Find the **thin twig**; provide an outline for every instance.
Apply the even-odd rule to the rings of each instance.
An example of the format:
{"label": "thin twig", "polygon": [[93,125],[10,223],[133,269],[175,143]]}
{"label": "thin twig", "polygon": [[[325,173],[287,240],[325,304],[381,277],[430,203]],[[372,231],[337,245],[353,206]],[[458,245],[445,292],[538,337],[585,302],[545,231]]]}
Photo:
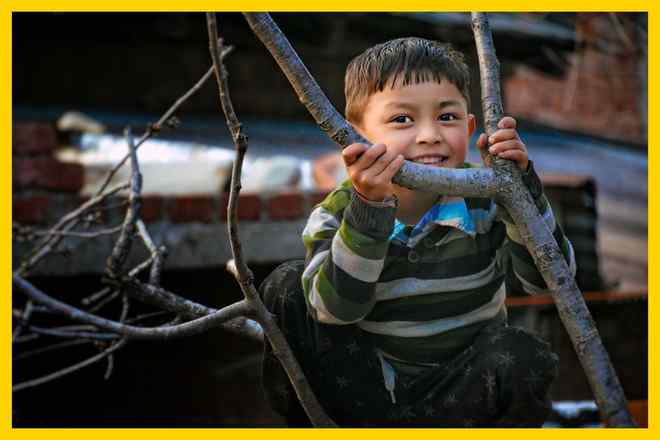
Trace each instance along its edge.
{"label": "thin twig", "polygon": [[[81,302],[84,306],[88,306],[94,302],[98,301],[104,297],[113,290],[109,287],[106,287],[82,299]],[[134,268],[128,273],[128,277],[131,278],[136,277],[140,273],[149,267],[150,267],[154,259],[151,256]]]}
{"label": "thin twig", "polygon": [[623,42],[626,48],[631,51],[635,50],[635,45],[632,40],[627,34],[621,21],[618,14],[614,12],[610,12],[608,15],[618,36]]}
{"label": "thin twig", "polygon": [[47,236],[53,235],[57,236],[59,235],[67,237],[94,238],[101,237],[99,236],[114,234],[121,231],[122,226],[120,225],[115,227],[111,228],[92,231],[85,232],[79,231],[55,231],[51,230],[47,231],[36,230],[31,232],[36,235]]}
{"label": "thin twig", "polygon": [[[128,182],[118,185],[106,192],[94,197],[61,218],[51,229],[52,233],[68,231],[77,225],[80,219],[85,212],[101,203],[111,196],[129,187]],[[57,246],[64,236],[52,234],[46,237],[34,247],[27,259],[21,263],[20,267],[15,272],[18,276],[25,277],[36,265],[40,261]]]}
{"label": "thin twig", "polygon": [[101,360],[123,347],[126,342],[122,340],[111,346],[99,354],[78,363],[42,377],[23,382],[13,386],[11,391],[15,392],[19,391],[46,383],[65,376]]}
{"label": "thin twig", "polygon": [[107,260],[105,272],[111,279],[117,278],[126,260],[132,244],[141,205],[140,195],[142,186],[142,176],[140,172],[135,145],[130,128],[126,128],[125,133],[131,160],[131,172],[129,202],[120,234],[110,255]]}
{"label": "thin twig", "polygon": [[40,338],[40,335],[36,334],[27,334],[29,335],[24,335],[17,337],[15,341],[13,341],[13,346],[17,345],[32,341]]}
{"label": "thin twig", "polygon": [[[145,132],[136,143],[137,150],[146,140],[159,133],[162,127],[186,101],[198,91],[213,74],[213,66],[211,66],[195,85],[180,97],[175,102],[161,117],[156,123],[149,125]],[[102,193],[109,184],[114,176],[121,167],[128,160],[129,156],[127,153],[115,166],[109,173],[106,179],[96,194]],[[221,56],[226,57],[234,47],[228,46]]]}
{"label": "thin twig", "polygon": [[289,377],[295,391],[305,411],[314,425],[328,427],[337,426],[325,413],[313,392],[286,340],[262,302],[254,285],[252,275],[243,259],[238,229],[237,202],[240,189],[241,173],[243,160],[247,150],[247,137],[242,131],[241,123],[235,113],[229,93],[226,71],[220,55],[222,51],[222,41],[218,36],[215,13],[207,13],[207,23],[209,38],[209,49],[214,66],[220,101],[236,150],[236,157],[233,164],[228,209],[228,225],[231,248],[236,269],[236,278],[246,299],[247,303],[255,313],[255,318],[262,326],[269,340]]}
{"label": "thin twig", "polygon": [[[120,323],[124,323],[128,315],[130,303],[128,296],[125,293],[122,297],[122,308],[119,320]],[[109,380],[114,370],[115,363],[114,358],[114,354],[110,354],[107,358],[107,366],[106,371],[104,375],[104,380]],[[122,341],[127,342],[127,338],[123,338]]]}
{"label": "thin twig", "polygon": [[153,285],[160,285],[160,281],[163,263],[164,258],[166,254],[166,249],[164,246],[158,247],[155,244],[145,225],[142,220],[138,220],[137,224],[139,233],[145,245],[149,251],[153,262],[151,268],[149,279],[149,283]]}
{"label": "thin twig", "polygon": [[67,340],[55,343],[54,344],[23,352],[12,356],[12,360],[16,361],[25,359],[52,351],[79,345],[88,344],[92,344],[94,340],[88,339],[79,339],[77,340]]}
{"label": "thin twig", "polygon": [[105,340],[114,340],[119,338],[119,336],[113,333],[104,333],[80,331],[66,331],[30,325],[28,328],[31,332],[43,335],[64,338],[82,339]]}
{"label": "thin twig", "polygon": [[12,335],[12,341],[16,341],[23,329],[25,324],[29,322],[33,309],[33,305],[32,301],[27,301],[23,311],[18,317],[22,322],[19,322]]}
{"label": "thin twig", "polygon": [[87,310],[87,312],[92,313],[96,313],[102,308],[113,301],[117,298],[118,298],[121,293],[118,289],[117,291],[115,291],[110,295],[106,297],[95,305]]}

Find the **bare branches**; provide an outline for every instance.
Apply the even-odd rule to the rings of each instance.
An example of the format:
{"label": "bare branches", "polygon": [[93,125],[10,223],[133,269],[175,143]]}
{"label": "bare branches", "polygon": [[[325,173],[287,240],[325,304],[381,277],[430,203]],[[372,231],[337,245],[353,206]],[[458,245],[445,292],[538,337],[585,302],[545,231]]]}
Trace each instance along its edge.
{"label": "bare branches", "polygon": [[[213,74],[213,67],[212,65],[194,86],[175,101],[173,105],[164,113],[158,121],[150,125],[145,132],[136,143],[135,148],[138,149],[143,143],[154,135],[160,132],[162,126],[168,123],[175,125],[178,123],[172,119],[175,112],[191,97],[200,89]],[[106,179],[97,192],[97,195],[103,193],[116,173],[131,155],[126,154],[109,173]],[[222,57],[226,56],[232,51],[233,47],[229,46],[222,52]]]}
{"label": "bare branches", "polygon": [[54,250],[64,237],[63,232],[67,232],[77,225],[85,213],[104,202],[109,197],[119,192],[128,188],[129,184],[124,183],[113,188],[102,194],[96,196],[84,203],[78,208],[62,217],[51,229],[53,233],[48,235],[32,250],[31,255],[26,261],[24,261],[16,272],[21,276],[26,276],[29,272],[37,264],[49,253]]}
{"label": "bare branches", "polygon": [[[129,153],[112,170],[96,196],[62,218],[50,230],[40,231],[28,230],[32,237],[44,236],[28,258],[14,274],[14,286],[28,297],[25,309],[14,313],[18,321],[13,335],[16,343],[44,336],[72,339],[63,343],[28,351],[26,356],[32,356],[72,345],[74,341],[120,341],[99,355],[54,373],[16,385],[15,391],[35,386],[63,376],[100,360],[107,359],[108,364],[104,377],[108,378],[114,367],[113,353],[131,339],[165,339],[201,333],[213,327],[226,325],[228,331],[259,339],[263,337],[260,326],[248,318],[252,313],[243,301],[218,310],[195,303],[159,287],[166,250],[163,246],[157,246],[139,216],[142,179],[137,156],[137,148],[166,124],[170,124],[175,111],[206,82],[215,69],[210,68],[202,78],[185,94],[155,123],[151,125],[136,145],[128,128],[126,134]],[[62,240],[69,237],[87,239],[119,232],[105,269],[108,286],[82,300],[82,304],[90,308],[85,311],[60,301],[38,289],[24,278],[34,266],[47,255],[55,251]],[[110,197],[129,187],[128,203],[121,227],[88,231],[73,231],[76,226],[86,220],[90,210],[96,209]],[[147,328],[129,324],[164,312],[158,312],[129,319],[130,302],[128,295],[175,314],[176,318],[167,324]],[[56,328],[37,326],[28,322],[35,308],[89,324],[85,326],[68,326]],[[149,258],[130,270],[124,268],[137,231],[149,254]],[[131,184],[123,184],[111,189],[106,189],[114,174],[129,157],[131,161]],[[119,298],[122,300],[120,315],[117,321],[97,315],[102,308]],[[149,268],[149,283],[142,283],[135,277]],[[20,332],[25,328],[32,333],[21,338]],[[229,46],[221,52],[225,56],[233,49]],[[182,323],[181,317],[194,320]]]}
{"label": "bare branches", "polygon": [[240,183],[243,159],[247,150],[247,138],[242,131],[240,122],[235,113],[229,94],[227,82],[227,74],[220,55],[222,42],[218,37],[215,13],[207,13],[207,21],[210,53],[213,61],[221,105],[236,148],[236,159],[234,160],[228,208],[228,224],[229,234],[234,263],[228,265],[228,269],[234,274],[242,290],[248,305],[254,310],[255,318],[262,326],[275,352],[282,364],[304,409],[312,422],[316,426],[337,426],[334,422],[326,415],[315,396],[286,340],[260,299],[253,282],[252,275],[243,259],[238,229],[237,202],[240,189]]}
{"label": "bare branches", "polygon": [[125,336],[131,339],[158,339],[163,340],[194,335],[205,331],[237,317],[252,315],[244,300],[232,304],[203,317],[181,324],[151,328],[137,327],[97,316],[71,306],[48,295],[15,273],[13,279],[13,284],[22,290],[31,300],[41,303],[71,319],[93,325],[99,328]]}
{"label": "bare branches", "polygon": [[105,358],[121,348],[125,345],[125,341],[119,341],[100,353],[81,362],[40,378],[20,383],[12,387],[12,391],[17,392],[29,388],[43,384],[67,375],[93,364]]}

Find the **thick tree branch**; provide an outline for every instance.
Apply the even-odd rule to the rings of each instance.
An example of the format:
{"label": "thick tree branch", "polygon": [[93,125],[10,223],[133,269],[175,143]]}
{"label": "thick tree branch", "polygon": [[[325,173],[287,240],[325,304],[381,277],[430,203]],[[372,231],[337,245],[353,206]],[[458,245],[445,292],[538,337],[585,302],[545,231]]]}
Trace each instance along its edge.
{"label": "thick tree branch", "polygon": [[[519,170],[512,162],[497,158],[493,161],[496,174],[500,181],[497,198],[505,207],[516,224],[521,236],[552,294],[561,319],[572,341],[594,393],[602,418],[610,426],[636,426],[626,406],[625,396],[582,295],[551,232],[539,214],[531,196],[521,179]],[[496,131],[498,122],[503,115],[499,84],[499,67],[486,14],[472,12],[472,25],[479,58],[481,77],[482,103],[487,135]]]}
{"label": "thick tree branch", "polygon": [[[256,35],[269,51],[291,84],[300,100],[305,106],[323,131],[334,141],[342,147],[358,142],[369,143],[356,132],[353,128],[334,108],[277,25],[267,13],[244,13],[246,20]],[[406,161],[392,181],[409,189],[437,192],[448,195],[459,195],[477,197],[492,197],[496,190],[496,182],[491,169],[480,170],[476,169],[458,170],[426,166]]]}
{"label": "thick tree branch", "polygon": [[254,285],[252,275],[243,258],[238,229],[237,203],[240,187],[242,164],[247,148],[247,136],[241,131],[241,124],[236,115],[229,94],[226,71],[220,55],[222,40],[219,41],[215,13],[207,13],[207,21],[209,37],[209,46],[219,92],[220,102],[231,134],[236,148],[236,156],[234,160],[228,208],[228,228],[234,264],[234,274],[242,290],[248,304],[254,311],[255,318],[263,328],[266,336],[270,342],[274,352],[282,364],[305,411],[314,425],[328,427],[337,426],[325,413],[315,396],[286,340],[262,302]]}

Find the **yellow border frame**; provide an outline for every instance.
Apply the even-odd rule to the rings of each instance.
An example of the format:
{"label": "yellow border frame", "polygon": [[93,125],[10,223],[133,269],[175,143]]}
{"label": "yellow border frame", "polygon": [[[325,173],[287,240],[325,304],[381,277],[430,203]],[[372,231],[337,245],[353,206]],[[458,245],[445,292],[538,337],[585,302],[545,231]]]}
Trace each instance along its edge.
{"label": "yellow border frame", "polygon": [[[313,10],[309,2],[295,1],[270,2],[247,0],[227,5],[223,2],[191,0],[185,2],[133,0],[102,1],[94,4],[78,0],[61,0],[57,2],[40,0],[6,0],[0,3],[1,64],[0,74],[3,100],[0,112],[0,134],[6,160],[0,161],[2,212],[0,227],[5,238],[0,255],[0,267],[7,268],[5,297],[0,315],[0,327],[9,333],[1,342],[2,352],[0,392],[3,397],[0,406],[3,423],[0,427],[0,433],[17,437],[46,435],[72,439],[104,438],[113,439],[117,436],[172,438],[193,435],[197,438],[215,438],[219,435],[228,436],[248,436],[258,438],[302,438],[311,434],[306,430],[238,429],[186,429],[182,430],[162,429],[74,429],[12,429],[11,424],[11,283],[10,279],[11,257],[11,122],[12,116],[11,59],[12,11],[198,11],[213,10],[290,11]],[[658,73],[656,20],[658,7],[649,2],[635,0],[623,1],[591,1],[578,4],[574,1],[537,1],[532,4],[527,0],[515,0],[494,2],[481,0],[451,4],[435,1],[353,1],[341,0],[319,4],[321,11],[392,11],[396,10],[417,11],[462,11],[468,8],[475,10],[494,11],[647,11],[649,26],[649,80],[648,93],[649,99],[648,120],[653,121],[657,117],[658,101],[657,77]],[[491,435],[522,438],[532,435],[546,438],[559,434],[553,430],[438,430],[381,429],[375,430],[344,430],[340,433],[333,430],[313,430],[315,438],[328,438],[339,435],[400,438],[409,435],[431,439],[440,436],[456,435],[472,437]],[[604,440],[623,434],[627,436],[648,436],[658,430],[656,400],[658,395],[657,376],[657,319],[653,313],[649,313],[649,428],[633,430],[611,429],[578,430],[570,429],[561,431],[561,435],[595,437]],[[653,189],[658,182],[658,174],[655,170],[658,154],[657,149],[649,149],[649,225],[658,225],[657,193]],[[649,270],[649,311],[655,310],[654,288],[658,285],[658,275]],[[649,145],[655,145],[659,139],[657,125],[649,123]],[[649,230],[648,243],[656,243],[658,229],[652,226]],[[649,264],[658,259],[658,247],[649,247]]]}

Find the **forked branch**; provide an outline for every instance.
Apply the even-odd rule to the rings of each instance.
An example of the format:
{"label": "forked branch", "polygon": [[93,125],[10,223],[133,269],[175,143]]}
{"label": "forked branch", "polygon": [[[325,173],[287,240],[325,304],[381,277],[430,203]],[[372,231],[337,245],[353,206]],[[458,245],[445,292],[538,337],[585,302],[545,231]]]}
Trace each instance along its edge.
{"label": "forked branch", "polygon": [[332,427],[336,425],[325,413],[313,392],[301,368],[291,350],[285,338],[261,300],[253,282],[253,277],[243,258],[238,228],[237,204],[240,188],[242,165],[244,157],[248,147],[247,137],[242,131],[242,127],[234,110],[229,93],[227,81],[227,73],[220,57],[222,42],[218,37],[217,25],[215,13],[207,13],[207,22],[209,37],[210,52],[213,60],[221,105],[236,149],[236,155],[233,166],[228,209],[228,227],[233,259],[228,266],[229,270],[234,274],[246,299],[248,305],[254,313],[254,318],[262,327],[275,353],[282,364],[304,409],[313,424],[320,427]]}

